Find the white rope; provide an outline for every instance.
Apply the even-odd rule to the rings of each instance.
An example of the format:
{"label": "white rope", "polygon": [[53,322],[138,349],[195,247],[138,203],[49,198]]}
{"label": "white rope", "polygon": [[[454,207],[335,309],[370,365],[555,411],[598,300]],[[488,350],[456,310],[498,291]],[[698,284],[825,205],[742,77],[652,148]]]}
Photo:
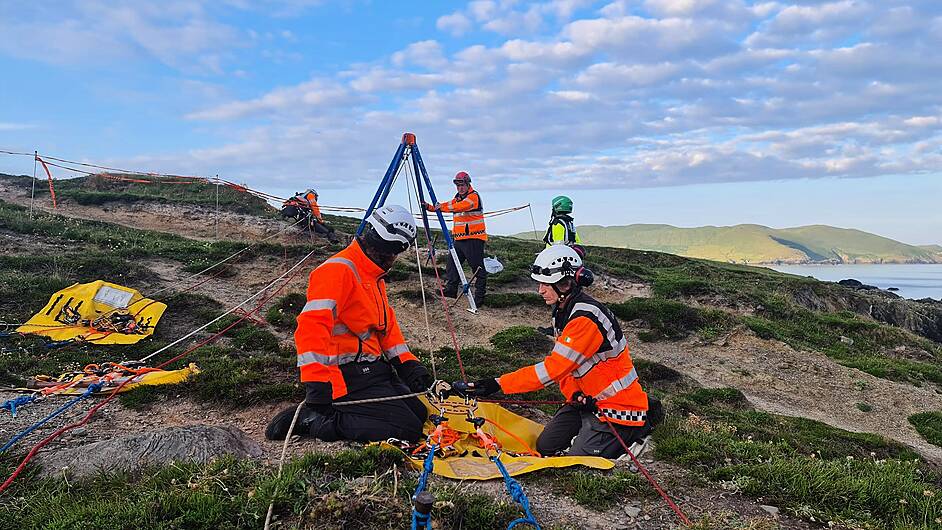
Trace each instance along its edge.
{"label": "white rope", "polygon": [[[176,282],[181,283],[186,282],[203,274],[235,258],[245,252],[260,244],[268,241],[283,233],[289,229],[301,223],[304,219],[300,219],[294,223],[286,226],[277,232],[257,241],[225,258],[209,266],[198,272],[192,274]],[[151,298],[172,288],[169,286],[148,294],[148,297]]]}
{"label": "white rope", "polygon": [[261,295],[293,271],[299,267],[318,251],[315,248],[294,265],[257,292],[253,294],[240,303],[234,306],[214,319],[188,333],[182,337],[161,348],[137,361],[137,362],[142,363],[162,352],[180,343],[232,313],[254,299]]}
{"label": "white rope", "polygon": [[427,392],[425,390],[420,392],[415,392],[408,394],[374,398],[370,398],[352,401],[334,402],[330,405],[335,406],[345,406],[361,404],[382,402],[413,398],[423,395]]}
{"label": "white rope", "polygon": [[[423,311],[426,329],[430,357],[432,366],[433,378],[437,380],[437,370],[434,350],[434,346],[430,328],[429,314],[427,305],[423,274],[419,249],[417,244],[414,244],[417,265],[420,282],[420,289],[422,296]],[[407,188],[407,192],[410,214],[413,214],[412,194],[413,190]],[[419,186],[417,174],[416,176],[410,167],[408,171],[409,175],[416,186]],[[416,202],[418,203],[419,199],[416,188]]]}
{"label": "white rope", "polygon": [[[291,438],[299,416],[306,402],[302,401],[297,407],[288,430],[283,444],[281,456],[279,462],[277,477],[280,480],[283,470],[283,468]],[[425,392],[416,392],[409,394],[385,397],[381,398],[374,398],[343,402],[335,402],[331,405],[336,406],[352,405],[388,401],[411,398],[425,394]],[[268,508],[265,521],[264,529],[269,530],[275,502],[273,498]],[[276,484],[275,497],[277,494],[277,486]]]}
{"label": "white rope", "polygon": [[[280,479],[282,474],[283,468],[287,453],[288,448],[296,422],[305,403],[303,400],[297,407],[285,438],[280,459],[278,468],[277,479]],[[265,530],[269,530],[275,501],[273,498],[268,508],[265,521],[264,528]],[[272,497],[278,496],[277,483],[276,484],[275,495]]]}

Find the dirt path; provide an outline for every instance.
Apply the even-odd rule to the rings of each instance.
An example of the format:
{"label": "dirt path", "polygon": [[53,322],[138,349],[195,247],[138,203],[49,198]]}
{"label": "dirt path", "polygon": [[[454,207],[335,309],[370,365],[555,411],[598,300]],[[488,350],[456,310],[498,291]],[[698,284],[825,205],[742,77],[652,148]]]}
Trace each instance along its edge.
{"label": "dirt path", "polygon": [[[732,387],[741,390],[757,408],[773,413],[814,419],[848,431],[874,433],[913,447],[929,460],[942,465],[942,448],[926,442],[906,420],[913,413],[942,409],[942,395],[932,390],[878,378],[855,369],[845,367],[821,354],[795,350],[780,342],[762,340],[743,330],[733,334],[724,346],[700,344],[696,341],[644,343],[636,339],[631,342],[634,355],[661,363],[677,370],[708,387]],[[859,402],[872,406],[872,412],[863,412],[856,407]]]}

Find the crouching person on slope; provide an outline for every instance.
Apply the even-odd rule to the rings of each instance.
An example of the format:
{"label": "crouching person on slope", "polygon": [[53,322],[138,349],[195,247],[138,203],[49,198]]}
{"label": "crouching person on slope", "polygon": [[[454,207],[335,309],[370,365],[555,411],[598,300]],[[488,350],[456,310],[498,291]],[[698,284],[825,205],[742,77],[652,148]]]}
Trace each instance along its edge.
{"label": "crouching person on slope", "polygon": [[[409,350],[387,296],[384,277],[399,254],[408,249],[417,236],[414,218],[399,205],[379,207],[368,219],[365,230],[348,247],[326,260],[311,272],[306,305],[299,316],[295,336],[300,377],[306,388],[306,400],[292,434],[328,440],[378,441],[392,438],[415,441],[420,438],[427,413],[423,404],[416,397],[371,403],[341,406],[342,402],[402,395],[427,390],[434,383],[428,371]],[[277,414],[265,430],[267,439],[280,440],[287,436],[296,407],[292,407]]]}
{"label": "crouching person on slope", "polygon": [[663,415],[658,401],[649,398],[640,385],[625,338],[616,319],[609,309],[582,290],[591,283],[592,273],[585,268],[578,253],[566,245],[553,245],[541,251],[531,269],[531,277],[539,283],[539,292],[547,304],[553,307],[554,332],[556,341],[552,352],[541,362],[495,378],[484,379],[470,383],[456,382],[453,386],[457,392],[477,396],[486,396],[501,390],[507,394],[535,391],[556,382],[569,402],[559,409],[538,438],[536,448],[544,457],[560,454],[597,456],[615,458],[626,453],[609,426],[614,428],[629,447],[634,443],[643,444],[644,439]]}

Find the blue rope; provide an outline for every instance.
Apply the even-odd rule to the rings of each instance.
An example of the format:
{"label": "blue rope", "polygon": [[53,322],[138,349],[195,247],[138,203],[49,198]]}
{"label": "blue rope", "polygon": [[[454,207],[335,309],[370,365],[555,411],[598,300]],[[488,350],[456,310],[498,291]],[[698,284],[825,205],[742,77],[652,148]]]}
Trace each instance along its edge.
{"label": "blue rope", "polygon": [[34,401],[36,397],[32,395],[27,396],[19,396],[13,399],[6,400],[1,406],[0,404],[0,409],[7,410],[11,412],[13,418],[17,417],[16,416],[17,408],[25,405]]}
{"label": "blue rope", "polygon": [[[437,445],[429,445],[429,452],[424,461],[423,466],[423,471],[420,477],[412,498],[414,501],[418,495],[426,489],[428,478],[433,469],[433,462],[435,453],[437,449]],[[411,530],[417,530],[429,528],[431,514],[422,514],[416,511],[413,505]]]}
{"label": "blue rope", "polygon": [[506,490],[512,499],[519,504],[525,513],[525,517],[519,518],[511,522],[508,527],[508,530],[512,529],[519,524],[528,524],[532,526],[537,530],[541,529],[536,519],[531,512],[528,498],[519,482],[512,478],[503,464],[500,460],[498,455],[491,458],[503,476],[505,483]]}
{"label": "blue rope", "polygon": [[75,405],[103,387],[103,383],[92,383],[84,393],[78,396],[60,407],[55,411],[43,419],[35,423],[9,440],[0,450],[0,453],[4,452],[18,441],[51,420]]}

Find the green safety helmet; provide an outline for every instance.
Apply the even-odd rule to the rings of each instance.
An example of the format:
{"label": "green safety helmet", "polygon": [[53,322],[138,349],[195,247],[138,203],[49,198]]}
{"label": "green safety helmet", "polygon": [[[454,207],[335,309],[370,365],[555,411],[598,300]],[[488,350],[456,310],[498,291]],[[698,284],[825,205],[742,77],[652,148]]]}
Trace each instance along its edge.
{"label": "green safety helmet", "polygon": [[572,212],[573,206],[572,200],[566,196],[558,196],[552,199],[552,212],[555,214],[567,214]]}

